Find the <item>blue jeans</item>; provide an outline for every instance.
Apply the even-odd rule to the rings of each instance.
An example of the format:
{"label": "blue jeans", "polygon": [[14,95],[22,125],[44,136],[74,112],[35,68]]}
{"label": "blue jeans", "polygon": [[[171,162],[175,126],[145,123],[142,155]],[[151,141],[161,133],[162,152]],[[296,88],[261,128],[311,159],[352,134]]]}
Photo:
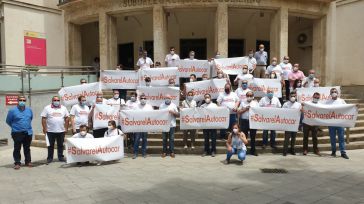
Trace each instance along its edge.
{"label": "blue jeans", "polygon": [[344,132],[344,128],[342,127],[327,127],[329,128],[329,132],[331,144],[331,148],[332,152],[336,152],[336,134],[338,137],[339,143],[339,147],[341,154],[346,154],[345,147]]}
{"label": "blue jeans", "polygon": [[[270,138],[270,146],[272,147],[276,146],[275,145],[276,131],[274,130],[270,130],[271,131]],[[269,130],[263,130],[263,145],[267,145],[268,143],[268,132]]]}
{"label": "blue jeans", "polygon": [[135,133],[134,148],[134,154],[136,155],[138,154],[140,139],[142,139],[142,155],[145,155],[146,154],[147,142],[147,134],[146,132],[143,132],[139,133]]}
{"label": "blue jeans", "polygon": [[[236,123],[237,119],[236,120],[237,115],[235,114],[230,114],[229,125],[228,130],[231,131],[232,127],[233,124]],[[221,129],[220,132],[220,139],[226,139],[227,131],[226,129]]]}
{"label": "blue jeans", "polygon": [[[217,130],[213,129],[205,129],[203,130],[204,140],[204,151],[208,154],[212,153],[212,152],[216,153],[216,140]],[[210,148],[210,144],[209,139],[211,139],[211,149]],[[211,152],[209,151],[211,150]]]}
{"label": "blue jeans", "polygon": [[238,157],[239,160],[244,161],[246,157],[246,151],[242,149],[238,150],[237,148],[232,148],[232,151],[231,152],[227,151],[227,160],[231,160],[229,159],[231,158],[233,154],[237,153]]}
{"label": "blue jeans", "polygon": [[163,153],[167,153],[167,138],[169,141],[169,153],[174,153],[174,139],[175,127],[171,127],[169,132],[164,132],[162,133],[163,141]]}

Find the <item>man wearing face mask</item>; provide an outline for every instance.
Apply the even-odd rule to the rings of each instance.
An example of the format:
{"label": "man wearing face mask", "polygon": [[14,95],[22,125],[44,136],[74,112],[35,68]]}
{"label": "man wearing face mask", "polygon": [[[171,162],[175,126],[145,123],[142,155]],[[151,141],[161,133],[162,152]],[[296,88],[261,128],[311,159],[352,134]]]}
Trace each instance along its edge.
{"label": "man wearing face mask", "polygon": [[136,63],[138,69],[148,69],[152,67],[153,67],[153,61],[147,56],[147,52],[148,51],[144,50],[142,56],[143,57],[140,57],[137,63],[137,65]]}
{"label": "man wearing face mask", "polygon": [[31,123],[33,118],[33,114],[32,110],[28,107],[26,107],[26,100],[25,96],[18,96],[18,105],[15,107],[9,110],[6,118],[6,122],[11,128],[11,135],[14,142],[13,158],[14,160],[14,169],[16,170],[20,169],[21,161],[21,153],[20,153],[22,144],[24,149],[25,165],[32,168],[30,147],[32,139],[33,132]]}
{"label": "man wearing face mask", "polygon": [[[172,98],[170,95],[166,95],[165,98],[165,102],[163,103],[159,106],[159,110],[167,109],[172,118],[171,121],[170,127],[170,131],[168,132],[164,132],[162,133],[163,141],[163,149],[162,158],[166,157],[168,153],[169,152],[170,156],[173,158],[175,157],[174,148],[174,136],[176,124],[176,117],[180,116],[179,115],[178,109],[176,105],[172,102]],[[167,150],[167,140],[169,140],[169,151],[168,151]]]}
{"label": "man wearing face mask", "polygon": [[203,74],[202,77],[202,81],[210,80],[209,79],[209,78],[207,74]]}
{"label": "man wearing face mask", "polygon": [[[321,156],[321,155],[318,148],[318,142],[317,135],[319,127],[317,126],[313,126],[303,123],[303,155],[307,155],[308,151],[308,138],[311,131],[314,154]],[[317,92],[316,91],[313,95],[312,101],[305,103],[314,104],[318,104],[320,99],[320,94]],[[301,105],[304,106],[304,103]]]}
{"label": "man wearing face mask", "polygon": [[[333,126],[329,126],[329,132],[331,144],[331,148],[332,152],[331,156],[336,157],[336,136],[338,137],[339,143],[339,148],[341,153],[341,157],[346,158],[344,159],[349,159],[349,158],[346,153],[345,148],[344,132],[344,128],[343,127]],[[339,98],[338,91],[336,88],[332,88],[330,91],[330,93],[331,99],[327,100],[325,104],[328,105],[335,105],[346,104],[346,103],[343,99]]]}
{"label": "man wearing face mask", "polygon": [[236,95],[237,95],[240,101],[240,102],[245,101],[246,101],[246,96],[247,92],[251,91],[248,87],[248,81],[246,80],[242,80],[241,86],[235,91]]}
{"label": "man wearing face mask", "polygon": [[101,99],[102,103],[103,104],[107,104],[107,100],[104,98],[103,97],[103,91],[102,93],[101,91],[97,93],[96,98],[97,100],[97,98]]}
{"label": "man wearing face mask", "polygon": [[254,94],[253,92],[249,90],[246,94],[246,100],[241,100],[239,105],[238,112],[240,116],[239,120],[240,128],[244,133],[246,137],[250,136],[250,147],[251,145],[250,154],[253,155],[258,156],[255,146],[256,134],[257,130],[255,129],[250,129],[249,118],[249,113],[250,107],[259,107],[258,101],[254,100]]}
{"label": "man wearing face mask", "polygon": [[221,70],[217,70],[217,74],[215,78],[218,79],[226,79],[226,83],[232,84],[231,83],[231,82],[228,75],[226,74]]}
{"label": "man wearing face mask", "polygon": [[237,76],[234,81],[234,84],[239,86],[240,87],[243,80],[251,80],[253,79],[253,75],[249,73],[248,69],[248,65],[243,65],[242,72],[242,74],[237,75]]}
{"label": "man wearing face mask", "polygon": [[263,78],[265,77],[265,73],[268,59],[268,54],[265,50],[264,52],[264,45],[262,44],[260,45],[259,46],[259,51],[257,51],[254,55],[255,60],[256,58],[257,63],[256,68],[253,73],[255,78]]}
{"label": "man wearing face mask", "polygon": [[315,72],[312,68],[309,72],[308,78],[307,76],[303,81],[303,87],[305,88],[309,88],[314,87],[314,82],[316,78],[315,77]]}
{"label": "man wearing face mask", "polygon": [[65,106],[61,106],[60,102],[60,98],[57,96],[53,96],[51,104],[45,107],[41,113],[42,121],[43,132],[47,137],[49,141],[47,161],[47,165],[53,161],[54,145],[56,139],[57,141],[57,147],[58,159],[61,163],[65,161],[63,153],[63,146],[65,134],[68,130],[69,122],[69,112]]}
{"label": "man wearing face mask", "polygon": [[96,105],[97,106],[99,106],[107,108],[109,107],[108,105],[103,103],[103,98],[96,98],[96,103],[93,105],[89,114],[89,123],[88,127],[90,127],[90,129],[93,129],[93,136],[96,138],[100,138],[104,136],[105,131],[107,131],[107,126],[103,127],[97,129],[93,128],[94,113]]}
{"label": "man wearing face mask", "polygon": [[81,125],[79,128],[80,131],[79,132],[74,134],[72,137],[73,138],[94,138],[93,135],[88,133],[88,127],[85,125]]}
{"label": "man wearing face mask", "polygon": [[[203,129],[204,141],[204,150],[203,157],[209,155],[210,153],[212,157],[215,157],[216,151],[216,144],[217,130],[215,129]],[[205,93],[204,98],[205,103],[201,105],[201,108],[213,108],[218,107],[216,104],[211,101],[211,96],[210,94],[206,94]],[[210,146],[210,139],[211,141],[211,149]]]}
{"label": "man wearing face mask", "polygon": [[[192,149],[196,148],[194,146],[196,134],[197,131],[195,130],[183,130],[183,137],[184,145],[184,149],[187,149],[188,147],[187,143],[188,137],[189,135],[191,139],[191,149]],[[194,93],[193,91],[189,91],[186,98],[182,103],[181,109],[188,108],[195,108],[197,107],[197,103],[194,99]]]}
{"label": "man wearing face mask", "polygon": [[282,72],[282,77],[284,81],[284,84],[286,96],[286,100],[289,100],[290,86],[288,77],[289,75],[292,71],[292,65],[289,61],[289,57],[288,56],[284,56],[283,61],[279,64],[282,69],[283,73]]}
{"label": "man wearing face mask", "polygon": [[89,107],[87,106],[86,97],[84,96],[79,96],[78,99],[78,104],[73,105],[70,112],[70,116],[72,128],[72,133],[75,134],[80,132],[79,128],[80,128],[81,125],[87,125],[88,123],[88,118],[90,111]]}
{"label": "man wearing face mask", "polygon": [[166,67],[178,67],[178,63],[180,59],[179,54],[178,56],[175,52],[175,48],[173,47],[170,48],[170,53],[166,55],[165,60]]}
{"label": "man wearing face mask", "polygon": [[320,87],[320,80],[316,78],[314,81],[314,86],[312,87]]}
{"label": "man wearing face mask", "polygon": [[[232,125],[236,122],[236,115],[238,106],[240,101],[238,97],[235,93],[231,91],[231,86],[230,84],[226,84],[225,87],[225,92],[220,94],[217,99],[217,102],[219,106],[223,107],[227,107],[230,111],[230,117],[228,130],[231,130]],[[227,136],[227,130],[225,129],[221,129],[220,132],[220,139],[225,140]]]}
{"label": "man wearing face mask", "polygon": [[168,81],[169,84],[167,85],[170,87],[176,87],[175,80],[172,78],[171,77]]}
{"label": "man wearing face mask", "polygon": [[269,76],[272,74],[273,71],[276,75],[277,77],[277,79],[281,80],[282,78],[281,76],[283,71],[281,67],[280,66],[279,64],[278,66],[278,62],[276,57],[274,57],[273,56],[271,65],[268,66],[265,75],[266,73],[266,78],[273,78]]}
{"label": "man wearing face mask", "polygon": [[[140,102],[139,101],[137,98],[137,94],[136,92],[132,92],[130,95],[130,100],[127,101],[125,106],[123,108],[126,110],[137,110]],[[127,133],[126,135],[126,139],[128,146],[128,148],[132,148],[134,143],[134,141],[135,133]]]}
{"label": "man wearing face mask", "polygon": [[299,64],[295,63],[297,64],[294,64],[292,72],[288,75],[288,78],[290,82],[290,87],[292,91],[293,89],[293,87],[296,80],[302,80],[300,81],[304,80],[305,76],[303,72],[299,70]]}
{"label": "man wearing face mask", "polygon": [[248,59],[248,63],[249,73],[252,74],[253,74],[255,69],[256,69],[257,62],[255,58],[254,57],[254,53],[252,49],[250,51],[249,49]]}
{"label": "man wearing face mask", "polygon": [[[285,135],[283,151],[283,156],[286,156],[288,151],[288,144],[290,140],[291,145],[290,152],[292,155],[296,155],[295,150],[295,145],[297,132],[285,131]],[[296,109],[302,111],[302,107],[301,104],[296,101],[296,92],[292,92],[290,95],[290,100],[284,103],[282,107],[283,108],[292,109]]]}
{"label": "man wearing face mask", "polygon": [[107,101],[107,105],[109,105],[116,108],[119,107],[121,107],[125,105],[125,103],[124,99],[120,98],[120,95],[118,90],[113,90],[113,97],[108,100]]}
{"label": "man wearing face mask", "polygon": [[[281,108],[281,104],[278,98],[274,96],[273,91],[272,89],[268,89],[267,92],[266,96],[265,96],[259,101],[259,105],[260,107],[277,108]],[[274,149],[276,149],[275,139],[276,137],[276,131],[272,130],[269,131],[271,132],[270,137],[270,146]],[[265,149],[267,144],[268,144],[268,132],[269,130],[263,130],[263,143],[262,148]]]}
{"label": "man wearing face mask", "polygon": [[145,80],[145,86],[148,87],[152,87],[151,84],[151,78],[149,77],[145,77],[144,82]]}
{"label": "man wearing face mask", "polygon": [[189,58],[184,59],[187,60],[198,60],[196,59],[195,58],[195,52],[194,51],[190,51],[189,54]]}
{"label": "man wearing face mask", "polygon": [[[135,133],[134,150],[134,154],[133,159],[136,159],[138,155],[139,147],[140,140],[142,140],[142,154],[143,158],[146,158],[147,142],[147,137],[148,133],[146,132],[137,132],[139,133]],[[140,97],[140,102],[138,105],[137,111],[138,110],[153,110],[153,107],[149,104],[147,103],[147,99],[145,95],[146,94],[141,94]]]}

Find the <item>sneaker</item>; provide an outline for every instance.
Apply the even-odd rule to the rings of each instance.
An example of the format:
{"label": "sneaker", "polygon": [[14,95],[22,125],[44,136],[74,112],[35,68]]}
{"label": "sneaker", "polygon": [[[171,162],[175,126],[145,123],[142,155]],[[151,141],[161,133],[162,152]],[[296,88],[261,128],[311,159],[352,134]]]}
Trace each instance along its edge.
{"label": "sneaker", "polygon": [[195,149],[195,147],[193,146],[191,146],[191,149]]}
{"label": "sneaker", "polygon": [[171,158],[175,158],[175,154],[173,153],[171,153],[170,156]]}
{"label": "sneaker", "polygon": [[212,152],[211,155],[213,157],[215,157],[215,152]]}
{"label": "sneaker", "polygon": [[226,165],[230,164],[230,160],[227,160],[227,158],[224,162],[225,166]]}
{"label": "sneaker", "polygon": [[332,152],[331,156],[334,157],[336,157],[336,152]]}
{"label": "sneaker", "polygon": [[143,156],[143,158],[147,158],[147,155],[145,154],[141,156]]}
{"label": "sneaker", "polygon": [[350,158],[346,155],[348,154],[341,154],[341,157],[345,159],[349,159]]}
{"label": "sneaker", "polygon": [[132,159],[136,159],[137,157],[137,155],[135,153],[132,158]]}
{"label": "sneaker", "polygon": [[313,153],[317,155],[317,156],[321,156],[320,152],[318,150]]}
{"label": "sneaker", "polygon": [[164,158],[166,157],[166,153],[162,153],[161,157]]}
{"label": "sneaker", "polygon": [[97,166],[103,165],[102,164],[102,162],[97,162]]}
{"label": "sneaker", "polygon": [[205,152],[202,154],[202,158],[203,157],[207,156],[207,152]]}
{"label": "sneaker", "polygon": [[19,170],[20,169],[20,165],[18,164],[17,164],[13,167],[15,170]]}
{"label": "sneaker", "polygon": [[189,147],[186,145],[185,144],[184,149],[187,149]]}
{"label": "sneaker", "polygon": [[291,155],[296,155],[295,151],[291,151]]}

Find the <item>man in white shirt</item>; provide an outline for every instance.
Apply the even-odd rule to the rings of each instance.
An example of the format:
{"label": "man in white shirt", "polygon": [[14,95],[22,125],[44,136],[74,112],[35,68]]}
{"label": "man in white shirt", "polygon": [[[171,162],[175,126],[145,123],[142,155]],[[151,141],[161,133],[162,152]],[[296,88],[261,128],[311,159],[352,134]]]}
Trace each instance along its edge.
{"label": "man in white shirt", "polygon": [[[329,126],[329,132],[331,144],[331,148],[332,152],[331,156],[336,157],[336,136],[338,136],[339,144],[339,148],[341,153],[341,157],[346,158],[344,159],[349,159],[349,158],[346,153],[345,148],[344,132],[344,128],[343,127],[333,126]],[[332,88],[330,91],[330,93],[331,99],[330,99],[326,101],[326,105],[335,105],[346,104],[346,102],[342,99],[338,97],[338,91],[336,88]]]}
{"label": "man in white shirt", "polygon": [[272,73],[274,71],[277,77],[277,79],[281,80],[282,78],[282,73],[283,71],[281,67],[277,64],[278,62],[277,63],[277,59],[278,58],[274,57],[272,59],[271,65],[268,66],[265,75],[266,73],[266,78],[272,78],[270,77],[269,77]]}
{"label": "man in white shirt", "polygon": [[289,61],[289,56],[284,56],[283,60],[284,61],[279,64],[282,69],[283,72],[282,77],[285,83],[286,99],[287,100],[289,100],[290,87],[290,83],[288,77],[289,75],[292,71],[292,65]]}
{"label": "man in white shirt", "polygon": [[125,109],[128,110],[134,110],[138,109],[139,103],[140,103],[138,99],[137,98],[137,94],[136,92],[132,92],[130,95],[130,100],[127,101],[125,105]]}
{"label": "man in white shirt", "polygon": [[104,135],[105,131],[108,129],[106,125],[102,127],[97,127],[97,128],[93,126],[93,122],[95,117],[94,110],[95,112],[95,107],[98,106],[102,108],[103,109],[110,108],[108,107],[110,106],[105,103],[103,103],[103,98],[99,98],[99,96],[96,100],[95,104],[93,105],[89,114],[89,127],[93,130],[93,134],[94,138],[102,138]]}
{"label": "man in white shirt", "polygon": [[79,103],[72,106],[70,113],[71,118],[72,132],[74,134],[78,133],[81,131],[79,129],[81,125],[87,125],[88,123],[88,116],[90,112],[90,110],[87,104],[85,96],[80,96],[79,95],[78,100]]}
{"label": "man in white shirt", "polygon": [[189,58],[184,59],[187,60],[198,60],[196,59],[195,58],[195,52],[194,51],[190,51],[189,54]]}
{"label": "man in white shirt", "polygon": [[257,130],[255,129],[250,129],[249,118],[249,113],[250,107],[259,107],[258,101],[254,100],[254,94],[253,92],[249,90],[246,94],[246,100],[241,100],[239,105],[238,112],[240,116],[239,122],[241,131],[243,131],[246,136],[246,137],[250,136],[250,143],[251,147],[250,154],[253,155],[258,156],[255,146],[255,140]]}
{"label": "man in white shirt", "polygon": [[[230,111],[230,117],[228,130],[231,130],[232,126],[236,121],[236,115],[238,106],[240,101],[238,97],[235,93],[231,91],[231,85],[227,83],[226,85],[225,83],[225,92],[220,94],[217,99],[217,102],[219,106],[223,107],[227,107]],[[220,132],[220,139],[225,140],[227,135],[227,130],[225,129],[221,129]]]}
{"label": "man in white shirt", "polygon": [[[291,143],[291,145],[290,153],[295,156],[295,144],[297,132],[287,131],[285,131],[285,135],[283,151],[283,156],[285,156],[287,155],[288,147],[289,139]],[[284,103],[282,107],[283,108],[292,109],[296,109],[300,111],[302,110],[302,108],[301,104],[296,101],[296,92],[292,92],[290,95],[290,100]]]}
{"label": "man in white shirt", "polygon": [[[308,151],[308,138],[310,131],[311,133],[313,146],[314,154],[321,156],[321,155],[318,148],[318,142],[317,135],[319,127],[318,126],[314,126],[303,123],[303,155],[307,155]],[[307,102],[305,103],[314,104],[318,104],[320,99],[320,93],[316,92],[313,94],[312,101]],[[301,105],[304,106],[304,104]]]}
{"label": "man in white shirt", "polygon": [[[138,155],[139,145],[141,139],[142,141],[142,154],[143,158],[146,158],[147,142],[147,137],[148,133],[146,132],[137,132],[139,133],[135,133],[134,150],[134,154],[133,159],[136,159]],[[138,110],[154,110],[152,106],[151,105],[147,103],[147,100],[145,94],[141,94],[140,97],[140,102],[138,105],[137,111]]]}
{"label": "man in white shirt", "polygon": [[234,81],[234,84],[239,86],[239,87],[241,86],[241,82],[244,80],[251,80],[253,79],[253,75],[248,72],[248,65],[243,65],[242,72],[242,74],[237,75],[237,76]]}
{"label": "man in white shirt", "polygon": [[175,157],[174,148],[174,136],[176,124],[176,118],[179,114],[177,106],[172,102],[172,98],[171,96],[167,94],[165,97],[165,102],[164,102],[159,106],[159,110],[168,109],[169,113],[171,116],[172,117],[170,127],[170,131],[168,132],[164,132],[162,133],[163,143],[163,149],[162,158],[166,157],[168,152],[167,149],[167,140],[169,140],[169,151],[171,158],[174,158]]}
{"label": "man in white shirt", "polygon": [[170,48],[170,53],[166,55],[165,59],[165,63],[167,67],[178,67],[178,63],[180,59],[179,54],[178,56],[175,52],[175,48],[173,47]]}
{"label": "man in white shirt", "polygon": [[46,139],[48,139],[49,143],[48,149],[47,164],[51,163],[53,161],[54,145],[56,139],[57,141],[57,145],[58,161],[65,162],[63,151],[63,146],[65,134],[68,130],[69,120],[69,112],[65,106],[61,106],[60,99],[57,95],[52,98],[52,103],[44,108],[41,114],[42,120],[43,133],[46,134]]}
{"label": "man in white shirt", "polygon": [[[189,91],[186,98],[182,103],[181,109],[188,108],[195,108],[197,107],[197,103],[194,99],[194,93],[193,91]],[[188,148],[187,143],[188,136],[190,136],[191,140],[191,149],[194,149],[194,146],[196,134],[197,130],[183,130],[183,137],[184,145],[184,149],[186,149]]]}
{"label": "man in white shirt", "polygon": [[[204,141],[204,150],[203,157],[209,155],[210,153],[212,157],[215,157],[216,151],[216,144],[217,130],[215,129],[203,129]],[[218,107],[216,104],[211,101],[211,96],[210,94],[206,94],[205,93],[204,98],[205,103],[201,105],[201,108],[213,108]],[[211,141],[211,149],[210,146],[210,139]]]}
{"label": "man in white shirt", "polygon": [[241,101],[246,101],[247,95],[246,97],[247,92],[251,91],[248,87],[248,82],[247,80],[243,80],[241,84],[241,88],[240,86],[235,92],[238,97],[241,103]]}
{"label": "man in white shirt", "polygon": [[[259,106],[262,107],[277,108],[281,108],[281,104],[278,98],[274,96],[272,88],[267,90],[267,95],[262,98],[261,99],[259,102]],[[271,129],[270,140],[270,146],[274,149],[276,149],[275,142],[276,135],[276,131],[272,130]],[[267,144],[268,144],[268,131],[270,130],[263,130],[263,143],[262,148],[265,149]]]}
{"label": "man in white shirt", "polygon": [[152,67],[153,67],[153,62],[147,55],[147,51],[144,50],[143,52],[143,56],[140,58],[139,59],[136,65],[137,65],[138,69],[148,69]]}
{"label": "man in white shirt", "polygon": [[309,72],[309,75],[306,77],[305,78],[302,83],[303,83],[303,87],[306,88],[310,88],[314,87],[314,83],[315,85],[314,81],[316,80],[315,74],[315,70],[311,69]]}
{"label": "man in white shirt", "polygon": [[250,51],[249,49],[248,59],[248,63],[249,73],[252,74],[253,74],[253,73],[256,68],[257,62],[255,58],[254,57],[254,53],[252,49]]}
{"label": "man in white shirt", "polygon": [[83,124],[83,126],[82,124],[79,128],[80,131],[79,132],[74,134],[72,137],[73,138],[94,138],[93,135],[88,133],[88,128],[87,126]]}
{"label": "man in white shirt", "polygon": [[125,105],[125,103],[124,99],[122,99],[121,100],[120,95],[118,90],[113,90],[113,97],[107,100],[107,105],[109,105],[113,107],[120,107]]}

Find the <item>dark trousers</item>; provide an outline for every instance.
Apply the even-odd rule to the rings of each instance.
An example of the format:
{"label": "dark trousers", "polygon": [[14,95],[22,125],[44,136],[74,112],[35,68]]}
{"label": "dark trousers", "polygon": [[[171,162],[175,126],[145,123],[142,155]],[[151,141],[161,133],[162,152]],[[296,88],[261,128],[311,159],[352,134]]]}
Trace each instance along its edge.
{"label": "dark trousers", "polygon": [[[271,147],[275,147],[276,143],[275,144],[276,135],[276,131],[274,130],[270,130],[270,144]],[[263,139],[262,143],[263,145],[267,145],[268,143],[268,132],[269,130],[263,130]]]}
{"label": "dark trousers", "polygon": [[285,80],[285,86],[286,98],[287,102],[289,100],[290,92],[290,84],[289,80]]}
{"label": "dark trousers", "polygon": [[[215,129],[205,129],[203,130],[204,138],[204,151],[208,154],[215,152],[216,154],[216,142],[217,130]],[[211,150],[210,147],[210,138],[211,140]]]}
{"label": "dark trousers", "polygon": [[134,154],[137,155],[139,150],[140,139],[141,141],[142,139],[142,155],[144,156],[146,155],[147,145],[147,137],[148,133],[144,132],[138,132],[140,133],[135,133],[134,148]]}
{"label": "dark trousers", "polygon": [[93,134],[94,138],[100,138],[104,137],[105,132],[109,129],[107,128],[100,128],[102,129],[93,130]]}
{"label": "dark trousers", "polygon": [[255,129],[250,129],[249,119],[241,119],[240,117],[239,121],[240,119],[239,125],[240,123],[240,128],[246,136],[246,137],[250,137],[250,145],[251,147],[250,154],[254,154],[256,151],[255,145],[256,139],[256,134],[257,130]]}
{"label": "dark trousers", "polygon": [[295,145],[297,132],[293,132],[287,131],[285,133],[285,138],[284,142],[283,153],[287,153],[289,141],[290,141],[291,145],[291,151],[292,153],[295,152],[294,147],[295,149]]}
{"label": "dark trousers", "polygon": [[312,126],[305,124],[303,124],[303,150],[306,151],[304,150],[308,151],[308,138],[311,131],[312,139],[312,140],[314,152],[317,152],[318,150],[318,141],[317,136],[318,130],[318,126]]}
{"label": "dark trousers", "polygon": [[16,165],[20,165],[21,163],[21,153],[20,153],[22,145],[23,145],[23,149],[25,160],[25,164],[27,164],[31,162],[31,156],[30,147],[32,140],[32,135],[28,135],[28,133],[26,132],[15,132],[11,133],[13,141],[14,141],[14,148],[13,152],[14,164]]}
{"label": "dark trousers", "polygon": [[64,158],[63,151],[63,146],[65,134],[64,132],[58,133],[47,132],[47,134],[50,146],[48,146],[48,152],[47,161],[51,161],[53,160],[54,152],[54,146],[56,140],[57,142],[57,149],[58,159],[62,159]]}

